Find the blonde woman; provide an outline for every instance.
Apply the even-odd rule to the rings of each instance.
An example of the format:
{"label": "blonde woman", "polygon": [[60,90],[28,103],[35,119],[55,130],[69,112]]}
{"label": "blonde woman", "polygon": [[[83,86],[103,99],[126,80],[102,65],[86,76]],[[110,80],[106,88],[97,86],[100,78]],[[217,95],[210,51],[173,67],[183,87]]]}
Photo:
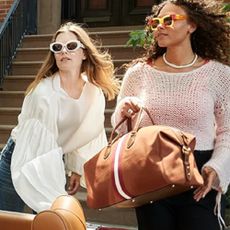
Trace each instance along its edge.
{"label": "blonde woman", "polygon": [[[118,91],[118,83],[114,77],[114,67],[110,55],[106,52],[102,52],[96,48],[94,42],[80,26],[74,23],[68,22],[60,27],[53,37],[47,57],[33,82],[27,89],[21,112],[18,118],[18,125],[11,131],[11,136],[1,154],[0,167],[0,209],[23,212],[25,204],[37,212],[49,208],[56,197],[62,194],[75,194],[80,185],[84,186],[83,165],[86,161],[103,148],[107,143],[104,125],[105,94],[109,99],[113,99]],[[66,172],[70,177],[69,182],[66,187]]]}

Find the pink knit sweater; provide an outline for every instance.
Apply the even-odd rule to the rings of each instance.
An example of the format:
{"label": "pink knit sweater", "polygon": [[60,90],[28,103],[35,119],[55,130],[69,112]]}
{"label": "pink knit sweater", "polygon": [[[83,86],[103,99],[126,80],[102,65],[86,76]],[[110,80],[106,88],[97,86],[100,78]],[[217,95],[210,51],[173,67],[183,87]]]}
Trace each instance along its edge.
{"label": "pink knit sweater", "polygon": [[[215,169],[218,175],[219,180],[215,186],[221,188],[224,193],[227,189],[230,179],[230,67],[214,61],[210,61],[202,66],[189,72],[177,73],[172,73],[160,71],[155,69],[149,65],[142,63],[138,63],[128,69],[124,77],[120,93],[118,97],[117,106],[112,117],[112,121],[113,127],[120,119],[120,109],[126,97],[135,97],[139,99],[144,106],[148,108],[156,124],[166,125],[178,128],[184,131],[192,133],[196,136],[196,150],[209,150],[214,149],[212,158],[205,164]],[[151,123],[147,116],[143,116],[142,126],[150,125]],[[125,127],[121,127],[120,132],[126,132]]]}

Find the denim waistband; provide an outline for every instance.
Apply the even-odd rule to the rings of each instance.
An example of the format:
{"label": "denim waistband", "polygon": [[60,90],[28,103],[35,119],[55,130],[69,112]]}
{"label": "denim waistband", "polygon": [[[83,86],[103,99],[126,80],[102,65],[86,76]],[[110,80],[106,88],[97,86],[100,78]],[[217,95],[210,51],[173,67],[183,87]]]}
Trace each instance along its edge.
{"label": "denim waistband", "polygon": [[5,146],[2,150],[1,155],[1,157],[10,162],[11,160],[12,154],[14,150],[15,144],[14,140],[10,137],[7,142]]}

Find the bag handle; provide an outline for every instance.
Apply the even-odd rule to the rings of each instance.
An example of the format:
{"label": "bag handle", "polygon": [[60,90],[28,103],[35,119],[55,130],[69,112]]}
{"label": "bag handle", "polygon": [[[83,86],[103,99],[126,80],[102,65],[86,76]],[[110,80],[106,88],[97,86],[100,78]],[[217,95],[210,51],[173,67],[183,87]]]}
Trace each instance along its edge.
{"label": "bag handle", "polygon": [[145,111],[152,123],[152,125],[156,125],[155,124],[152,118],[148,109],[144,107],[141,107],[139,112],[138,112],[136,121],[134,125],[134,127],[131,131],[131,133],[129,138],[127,142],[127,148],[129,148],[133,145],[135,141],[136,133],[137,133],[140,126],[140,125],[142,118],[143,111]]}
{"label": "bag handle", "polygon": [[108,142],[107,149],[106,154],[105,152],[104,159],[105,159],[109,156],[110,152],[111,145],[121,136],[119,135],[117,135],[114,139],[114,135],[117,129],[126,121],[127,123],[127,129],[129,133],[131,130],[133,135],[135,133],[136,133],[139,127],[141,120],[141,116],[144,110],[146,112],[152,123],[154,126],[154,122],[150,114],[150,113],[147,108],[143,107],[142,106],[138,112],[137,117],[136,123],[135,121],[134,129],[132,129],[132,118],[126,116],[121,119],[113,129]]}
{"label": "bag handle", "polygon": [[155,124],[148,109],[144,107],[141,107],[138,113],[136,121],[134,126],[133,131],[137,132],[138,128],[139,129],[142,118],[143,111],[145,111],[149,118],[150,118],[152,125],[156,125]]}
{"label": "bag handle", "polygon": [[132,131],[137,131],[140,125],[141,120],[141,116],[144,110],[146,112],[151,121],[153,125],[155,124],[152,118],[148,109],[144,107],[141,107],[139,111],[138,112],[136,121],[134,125],[134,129],[132,129],[132,118],[128,117],[126,117],[126,116],[121,119],[113,129],[109,139],[109,143],[112,143],[113,142],[113,138],[114,134],[119,127],[126,121],[127,121],[127,128],[128,132],[134,130]]}
{"label": "bag handle", "polygon": [[[155,122],[153,120],[149,111],[146,107],[141,107],[139,111],[138,112],[138,116],[135,124],[137,124],[136,130],[137,128],[138,130],[141,120],[141,116],[144,110],[150,119],[153,125],[155,125]],[[128,117],[127,122],[127,128],[128,132],[133,130],[132,127],[132,118],[130,117]]]}

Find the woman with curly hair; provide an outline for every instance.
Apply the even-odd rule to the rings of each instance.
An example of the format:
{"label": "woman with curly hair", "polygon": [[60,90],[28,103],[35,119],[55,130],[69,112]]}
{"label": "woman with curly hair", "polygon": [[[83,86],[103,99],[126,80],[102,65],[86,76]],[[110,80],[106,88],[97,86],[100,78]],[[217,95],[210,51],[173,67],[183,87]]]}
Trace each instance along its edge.
{"label": "woman with curly hair", "polygon": [[[1,153],[0,168],[0,209],[23,212],[25,203],[36,212],[48,209],[57,196],[68,193],[72,195],[76,193],[80,185],[84,186],[83,164],[97,152],[107,145],[107,141],[104,126],[105,94],[112,100],[118,92],[118,82],[114,77],[114,67],[110,55],[97,49],[94,43],[85,30],[77,24],[69,22],[61,26],[59,30],[54,34],[48,54],[35,79],[28,88],[18,120],[18,124],[12,131],[7,144]],[[70,176],[68,185],[66,187],[66,173]]]}
{"label": "woman with curly hair", "polygon": [[[146,29],[149,35],[153,35],[154,40],[143,58],[134,61],[129,67],[124,76],[115,111],[111,119],[114,127],[123,116],[135,117],[141,106],[146,107],[150,112],[155,123],[159,125],[167,125],[196,135],[195,159],[204,180],[204,184],[200,187],[178,195],[138,207],[136,211],[139,230],[218,230],[224,222],[221,216],[221,195],[226,192],[230,181],[230,75],[229,58],[230,30],[229,25],[226,21],[225,15],[215,12],[201,1],[177,0],[168,0],[153,8],[153,15],[146,17]],[[143,114],[142,126],[152,125],[147,115]],[[119,128],[120,133],[126,133],[126,126]]]}

